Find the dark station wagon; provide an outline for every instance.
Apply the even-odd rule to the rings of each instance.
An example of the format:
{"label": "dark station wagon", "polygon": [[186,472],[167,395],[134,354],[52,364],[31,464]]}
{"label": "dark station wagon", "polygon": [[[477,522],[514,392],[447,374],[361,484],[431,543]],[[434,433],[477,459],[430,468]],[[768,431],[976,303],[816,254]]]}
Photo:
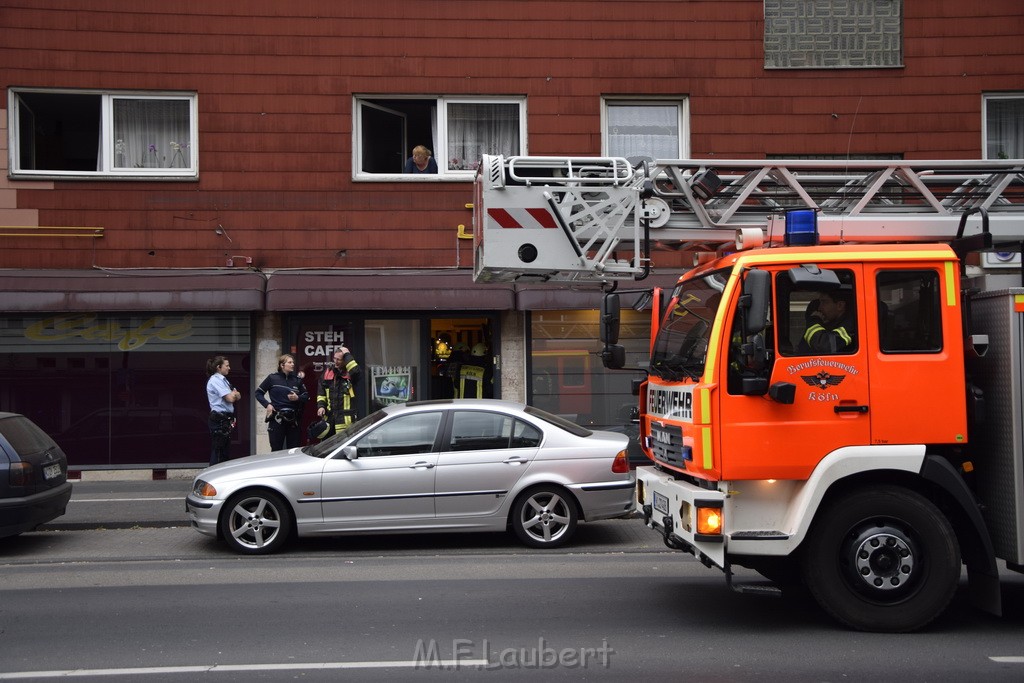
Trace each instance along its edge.
{"label": "dark station wagon", "polygon": [[0,412],[0,538],[14,536],[32,530],[64,513],[72,492],[72,485],[67,479],[67,457],[55,441],[29,419],[20,414]]}

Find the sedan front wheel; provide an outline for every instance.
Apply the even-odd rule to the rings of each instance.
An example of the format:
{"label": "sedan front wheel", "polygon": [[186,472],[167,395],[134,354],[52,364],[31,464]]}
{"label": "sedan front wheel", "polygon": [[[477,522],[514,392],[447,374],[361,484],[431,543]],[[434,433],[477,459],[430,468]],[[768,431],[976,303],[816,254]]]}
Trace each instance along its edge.
{"label": "sedan front wheel", "polygon": [[575,503],[564,490],[554,487],[541,486],[527,490],[517,498],[513,505],[511,522],[514,532],[525,545],[535,548],[554,548],[563,545],[571,538],[577,525],[578,515]]}
{"label": "sedan front wheel", "polygon": [[242,554],[270,554],[280,549],[288,539],[292,525],[292,512],[286,502],[277,494],[267,491],[243,491],[231,497],[227,502],[221,516],[221,528],[223,537],[235,552]]}

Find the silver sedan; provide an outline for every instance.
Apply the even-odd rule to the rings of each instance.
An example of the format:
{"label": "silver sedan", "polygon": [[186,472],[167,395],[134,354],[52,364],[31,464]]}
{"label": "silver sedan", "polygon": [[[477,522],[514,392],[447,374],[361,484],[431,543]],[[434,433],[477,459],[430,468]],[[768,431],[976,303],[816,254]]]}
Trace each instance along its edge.
{"label": "silver sedan", "polygon": [[579,520],[591,521],[626,516],[631,512],[635,478],[628,465],[626,435],[589,430],[531,406],[496,400],[445,400],[388,406],[319,444],[224,462],[201,471],[185,501],[192,526],[202,534],[222,537],[238,554],[268,554],[281,548],[291,536],[512,530],[525,545],[537,548],[554,548],[569,541]]}

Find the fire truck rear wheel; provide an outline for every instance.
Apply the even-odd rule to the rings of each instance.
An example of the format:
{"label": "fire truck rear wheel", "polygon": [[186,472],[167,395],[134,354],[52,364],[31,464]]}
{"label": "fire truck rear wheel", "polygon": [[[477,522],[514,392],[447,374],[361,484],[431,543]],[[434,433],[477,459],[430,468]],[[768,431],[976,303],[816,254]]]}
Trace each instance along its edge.
{"label": "fire truck rear wheel", "polygon": [[949,522],[934,504],[918,493],[898,486],[878,486],[873,489],[853,492],[833,501],[820,512],[809,533],[803,554],[801,571],[806,585],[819,604],[840,622],[859,630],[883,632],[905,632],[922,628],[945,610],[956,591],[961,571],[961,558],[956,536]]}

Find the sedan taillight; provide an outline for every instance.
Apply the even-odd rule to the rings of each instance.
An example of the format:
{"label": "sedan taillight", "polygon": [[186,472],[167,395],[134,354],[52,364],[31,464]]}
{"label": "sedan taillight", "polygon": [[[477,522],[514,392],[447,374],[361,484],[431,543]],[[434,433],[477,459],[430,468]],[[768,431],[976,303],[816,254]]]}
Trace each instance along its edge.
{"label": "sedan taillight", "polygon": [[617,473],[628,473],[630,469],[627,452],[626,450],[622,450],[616,455],[611,468],[612,472]]}

